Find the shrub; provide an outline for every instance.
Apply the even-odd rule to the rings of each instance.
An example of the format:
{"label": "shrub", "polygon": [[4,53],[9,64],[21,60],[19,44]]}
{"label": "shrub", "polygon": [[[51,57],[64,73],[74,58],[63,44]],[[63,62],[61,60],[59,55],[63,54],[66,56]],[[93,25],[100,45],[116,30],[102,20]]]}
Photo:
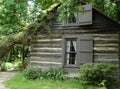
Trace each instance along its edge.
{"label": "shrub", "polygon": [[110,86],[113,82],[111,74],[112,74],[112,73],[115,69],[116,68],[115,65],[110,64],[96,63],[86,63],[88,64],[84,64],[80,69],[80,73],[82,77],[82,79],[84,79],[86,81],[88,82],[86,83],[98,85],[99,84],[104,83],[105,86]]}
{"label": "shrub", "polygon": [[23,67],[23,65],[21,61],[16,61],[18,62],[14,62],[14,67],[17,69],[22,69]]}
{"label": "shrub", "polygon": [[62,69],[58,69],[60,68],[56,69],[58,68],[50,68],[46,73],[46,78],[47,78],[55,80],[64,80],[65,76],[64,75],[66,74],[64,70]]}
{"label": "shrub", "polygon": [[66,77],[65,76],[64,77],[65,73],[63,69],[50,68],[48,71],[41,71],[40,68],[31,67],[27,67],[23,72],[24,76],[28,79],[38,79],[36,78],[43,79],[49,79],[58,80],[62,80]]}
{"label": "shrub", "polygon": [[1,71],[6,71],[13,70],[14,69],[14,65],[12,63],[8,62],[2,62],[1,67]]}
{"label": "shrub", "polygon": [[28,66],[23,72],[24,76],[28,79],[34,79],[32,80],[39,78],[41,71],[39,68]]}
{"label": "shrub", "polygon": [[7,71],[7,68],[5,63],[4,61],[1,65],[1,71]]}

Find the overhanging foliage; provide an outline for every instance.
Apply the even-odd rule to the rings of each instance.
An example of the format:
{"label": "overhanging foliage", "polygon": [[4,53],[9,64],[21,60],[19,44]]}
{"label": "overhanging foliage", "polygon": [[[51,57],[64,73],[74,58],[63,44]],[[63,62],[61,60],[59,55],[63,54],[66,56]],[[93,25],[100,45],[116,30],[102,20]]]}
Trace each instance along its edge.
{"label": "overhanging foliage", "polygon": [[59,3],[56,3],[54,4],[47,9],[42,11],[40,15],[39,16],[38,20],[34,22],[35,23],[29,25],[29,26],[24,27],[17,31],[8,35],[8,36],[1,38],[0,41],[1,45],[0,43],[0,60],[2,60],[2,57],[6,55],[10,50],[13,44],[14,45],[15,43],[26,44],[27,44],[28,39],[32,39],[32,38],[39,28],[43,27],[43,29],[47,29],[47,31],[50,27],[50,24],[46,22],[46,19],[49,19],[49,21],[51,17],[49,17],[49,13],[47,13],[54,9]]}

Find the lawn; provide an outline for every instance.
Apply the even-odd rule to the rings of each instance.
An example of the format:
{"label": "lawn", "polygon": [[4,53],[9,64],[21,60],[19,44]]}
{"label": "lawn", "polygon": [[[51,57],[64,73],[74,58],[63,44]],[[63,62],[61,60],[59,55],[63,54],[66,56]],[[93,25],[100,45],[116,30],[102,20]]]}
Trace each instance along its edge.
{"label": "lawn", "polygon": [[8,79],[5,83],[6,87],[10,88],[11,89],[106,89],[104,88],[99,88],[95,86],[85,85],[79,80],[73,79],[59,80],[54,80],[40,79],[42,80],[38,79],[34,80],[29,80],[24,77],[20,72],[19,74],[18,74],[9,80]]}

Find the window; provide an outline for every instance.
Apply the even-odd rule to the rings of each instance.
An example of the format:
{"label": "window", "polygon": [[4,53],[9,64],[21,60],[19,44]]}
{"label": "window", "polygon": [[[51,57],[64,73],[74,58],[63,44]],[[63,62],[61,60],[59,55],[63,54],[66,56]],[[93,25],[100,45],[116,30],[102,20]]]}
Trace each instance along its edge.
{"label": "window", "polygon": [[92,60],[93,54],[93,44],[92,46],[93,42],[93,38],[91,34],[85,34],[81,35],[77,34],[78,35],[67,35],[63,36],[63,66],[66,67],[81,67],[79,66],[85,63],[92,62],[93,58]]}
{"label": "window", "polygon": [[77,17],[78,17],[77,13],[73,13],[75,14],[67,14],[66,17],[67,18],[65,22],[67,24],[73,24],[77,23]]}
{"label": "window", "polygon": [[76,39],[67,39],[66,42],[66,48],[65,52],[67,61],[67,64],[71,64],[72,65],[76,64],[76,58],[77,48],[76,43]]}
{"label": "window", "polygon": [[[92,24],[92,5],[90,4],[85,5],[81,6],[83,7],[82,10],[80,5],[80,12],[72,13],[73,14],[66,13],[66,19],[67,20],[63,21],[64,26],[74,26],[83,25],[87,25]],[[69,11],[68,10],[68,12],[69,12]]]}

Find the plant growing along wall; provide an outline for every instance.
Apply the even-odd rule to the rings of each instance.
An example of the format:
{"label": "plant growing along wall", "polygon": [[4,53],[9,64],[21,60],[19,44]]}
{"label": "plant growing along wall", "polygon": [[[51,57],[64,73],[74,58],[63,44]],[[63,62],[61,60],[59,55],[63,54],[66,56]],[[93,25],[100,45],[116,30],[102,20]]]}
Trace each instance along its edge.
{"label": "plant growing along wall", "polygon": [[65,74],[66,74],[64,70],[63,69],[59,69],[58,67],[58,69],[54,68],[51,68],[45,71],[42,71],[40,68],[28,66],[23,72],[23,75],[28,79],[33,79],[31,80],[38,79],[46,79],[59,80],[64,80],[65,78]]}
{"label": "plant growing along wall", "polygon": [[112,74],[115,70],[116,68],[116,66],[111,64],[96,63],[86,63],[88,64],[84,64],[80,69],[80,76],[83,80],[87,81],[88,84],[91,84],[100,85],[102,82],[106,87],[110,86],[108,87],[112,86],[113,82],[114,84],[114,80]]}

